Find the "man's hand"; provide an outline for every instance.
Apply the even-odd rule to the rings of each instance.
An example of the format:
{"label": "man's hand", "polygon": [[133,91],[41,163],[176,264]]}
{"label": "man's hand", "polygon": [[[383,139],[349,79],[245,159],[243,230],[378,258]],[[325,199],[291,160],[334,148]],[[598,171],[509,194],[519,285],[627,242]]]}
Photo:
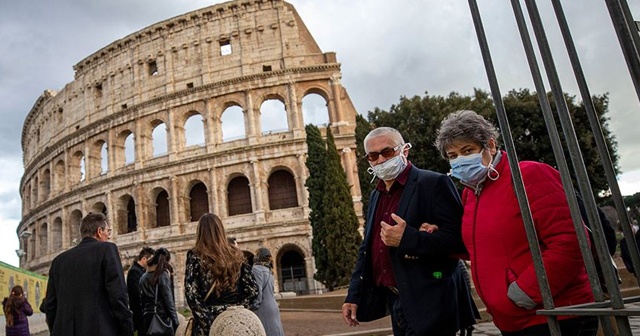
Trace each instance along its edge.
{"label": "man's hand", "polygon": [[395,247],[399,246],[401,240],[406,226],[406,221],[400,217],[393,213],[392,212],[391,217],[397,224],[393,226],[383,221],[381,223],[381,237],[384,244],[391,247]]}
{"label": "man's hand", "polygon": [[359,323],[356,318],[357,304],[349,303],[344,303],[342,306],[342,315],[344,320],[346,324],[353,327],[359,325]]}
{"label": "man's hand", "polygon": [[419,231],[425,231],[429,233],[432,233],[438,230],[439,228],[438,226],[434,224],[430,224],[425,222],[420,226]]}

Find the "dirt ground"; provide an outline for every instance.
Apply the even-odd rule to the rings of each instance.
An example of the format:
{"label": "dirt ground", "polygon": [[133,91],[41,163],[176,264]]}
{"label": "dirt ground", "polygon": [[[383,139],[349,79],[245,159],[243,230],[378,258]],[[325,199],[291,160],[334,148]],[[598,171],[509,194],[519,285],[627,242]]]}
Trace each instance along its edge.
{"label": "dirt ground", "polygon": [[[363,323],[356,327],[348,327],[343,320],[340,312],[321,312],[309,311],[305,312],[297,311],[281,311],[281,318],[286,336],[302,336],[325,335],[330,335],[361,332],[365,335],[391,335],[391,322],[389,317],[384,318],[373,322]],[[365,332],[372,331],[369,333]]]}

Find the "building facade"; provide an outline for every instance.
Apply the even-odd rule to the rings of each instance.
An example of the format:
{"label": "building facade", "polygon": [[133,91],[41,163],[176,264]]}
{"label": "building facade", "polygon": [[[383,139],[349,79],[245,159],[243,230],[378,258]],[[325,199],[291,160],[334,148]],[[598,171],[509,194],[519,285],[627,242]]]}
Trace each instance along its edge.
{"label": "building facade", "polygon": [[316,292],[320,285],[313,280],[314,268],[309,220],[308,193],[304,185],[307,176],[305,124],[315,123],[325,132],[330,127],[341,155],[357,213],[361,213],[360,194],[355,153],[355,109],[341,82],[340,66],[334,53],[321,51],[294,8],[281,0],[229,1],[160,22],[120,39],[97,51],[74,66],[75,79],[59,91],[47,90],[36,100],[23,125],[22,142],[25,171],[21,181],[22,219],[17,229],[20,242],[20,267],[43,274],[47,273],[52,259],[78,242],[80,221],[89,212],[105,212],[113,227],[112,241],[119,246],[124,267],[128,267],[143,246],[169,248],[175,268],[176,299],[179,305],[184,303],[184,267],[186,252],[193,247],[198,218],[205,212],[214,212],[222,218],[228,235],[236,237],[242,249],[252,251],[262,246],[272,249],[276,265],[276,287],[281,291]]}

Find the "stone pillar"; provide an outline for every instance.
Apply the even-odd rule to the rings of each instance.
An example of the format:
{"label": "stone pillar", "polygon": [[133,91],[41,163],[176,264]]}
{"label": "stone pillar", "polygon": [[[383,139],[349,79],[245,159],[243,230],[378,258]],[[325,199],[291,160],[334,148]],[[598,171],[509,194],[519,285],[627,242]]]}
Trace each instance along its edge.
{"label": "stone pillar", "polygon": [[252,94],[250,90],[245,90],[245,98],[246,106],[244,110],[245,129],[245,133],[248,140],[249,140],[249,144],[253,144],[257,142],[257,138],[260,134],[260,126],[259,109],[256,110],[253,105],[253,101]]}
{"label": "stone pillar", "polygon": [[341,94],[342,88],[339,75],[335,75],[331,77],[330,83],[332,91],[333,100],[333,104],[335,111],[330,111],[330,119],[331,124],[340,124],[343,120],[341,101]]}
{"label": "stone pillar", "polygon": [[222,210],[220,207],[219,196],[216,191],[220,189],[221,190],[226,188],[219,188],[217,179],[216,181],[215,171],[212,167],[208,169],[210,181],[209,186],[210,184],[210,189],[207,189],[207,193],[209,198],[209,211],[220,216]]}
{"label": "stone pillar", "polygon": [[117,149],[115,143],[115,136],[114,132],[115,132],[113,128],[110,128],[107,135],[107,150],[108,160],[107,158],[108,165],[108,169],[107,173],[108,175],[112,175],[112,173],[115,169],[117,167],[116,162],[116,151]]}
{"label": "stone pillar", "polygon": [[253,195],[254,193],[253,201],[255,202],[253,211],[256,213],[256,223],[262,223],[266,221],[264,214],[267,207],[266,203],[265,205],[263,194],[264,190],[263,186],[264,180],[261,173],[261,166],[260,162],[257,157],[251,157],[250,160],[252,171],[251,170],[250,186],[253,186]]}
{"label": "stone pillar", "polygon": [[143,133],[147,127],[143,128],[141,121],[137,120],[135,123],[134,146],[135,147],[134,164],[136,170],[144,168],[144,164],[147,157],[146,149],[148,145],[145,143],[148,139]]}
{"label": "stone pillar", "polygon": [[287,83],[288,94],[289,92],[288,103],[286,104],[287,110],[287,114],[288,124],[289,130],[296,131],[301,129],[304,127],[303,123],[303,117],[299,108],[297,99],[296,88],[293,83]]}
{"label": "stone pillar", "polygon": [[170,179],[171,189],[169,192],[170,196],[169,200],[170,204],[171,214],[170,215],[171,225],[178,225],[183,222],[181,218],[179,210],[181,201],[182,201],[182,197],[178,196],[180,194],[178,191],[178,182],[176,176],[171,176]]}
{"label": "stone pillar", "polygon": [[296,179],[296,183],[298,192],[298,204],[302,206],[302,205],[307,206],[309,197],[308,191],[304,184],[307,178],[308,178],[305,160],[305,156],[298,153],[296,156],[298,163],[299,167]]}
{"label": "stone pillar", "polygon": [[179,128],[174,125],[174,116],[173,116],[175,109],[173,108],[169,108],[166,113],[167,117],[167,121],[165,125],[166,129],[167,151],[168,156],[170,161],[176,160],[176,154],[182,146],[178,146],[178,140],[176,134],[179,133],[177,130]]}

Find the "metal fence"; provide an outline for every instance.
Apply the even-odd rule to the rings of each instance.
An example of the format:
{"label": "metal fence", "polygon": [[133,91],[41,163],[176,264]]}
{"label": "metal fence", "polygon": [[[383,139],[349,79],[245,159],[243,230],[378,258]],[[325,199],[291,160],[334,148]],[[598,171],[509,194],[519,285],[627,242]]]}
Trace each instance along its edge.
{"label": "metal fence", "polygon": [[[543,74],[538,66],[538,61],[520,0],[510,0],[542,111],[571,211],[572,218],[595,299],[595,303],[561,307],[555,307],[542,260],[541,252],[522,180],[519,163],[484,29],[478,5],[476,0],[468,0],[490,87],[513,178],[514,187],[523,216],[526,231],[543,300],[544,308],[537,313],[547,315],[551,334],[555,336],[561,335],[557,315],[579,315],[598,316],[605,335],[615,335],[612,323],[614,320],[620,336],[632,336],[628,316],[640,316],[640,309],[625,307],[627,303],[640,302],[640,297],[622,298],[615,269],[610,262],[603,231],[582,155],[545,31],[535,0],[524,0],[534,36],[556,107],[557,115],[576,178],[579,191],[583,198],[592,232],[597,258],[602,268],[604,284],[600,283],[594,259],[589,246],[589,237],[585,233],[568,164],[543,81]],[[640,271],[640,258],[624,202],[616,179],[615,172],[572,37],[560,0],[549,0],[552,4],[587,114],[622,228],[634,268]],[[640,100],[640,37],[626,0],[605,0],[637,94]],[[640,285],[640,272],[636,272],[636,279]]]}

